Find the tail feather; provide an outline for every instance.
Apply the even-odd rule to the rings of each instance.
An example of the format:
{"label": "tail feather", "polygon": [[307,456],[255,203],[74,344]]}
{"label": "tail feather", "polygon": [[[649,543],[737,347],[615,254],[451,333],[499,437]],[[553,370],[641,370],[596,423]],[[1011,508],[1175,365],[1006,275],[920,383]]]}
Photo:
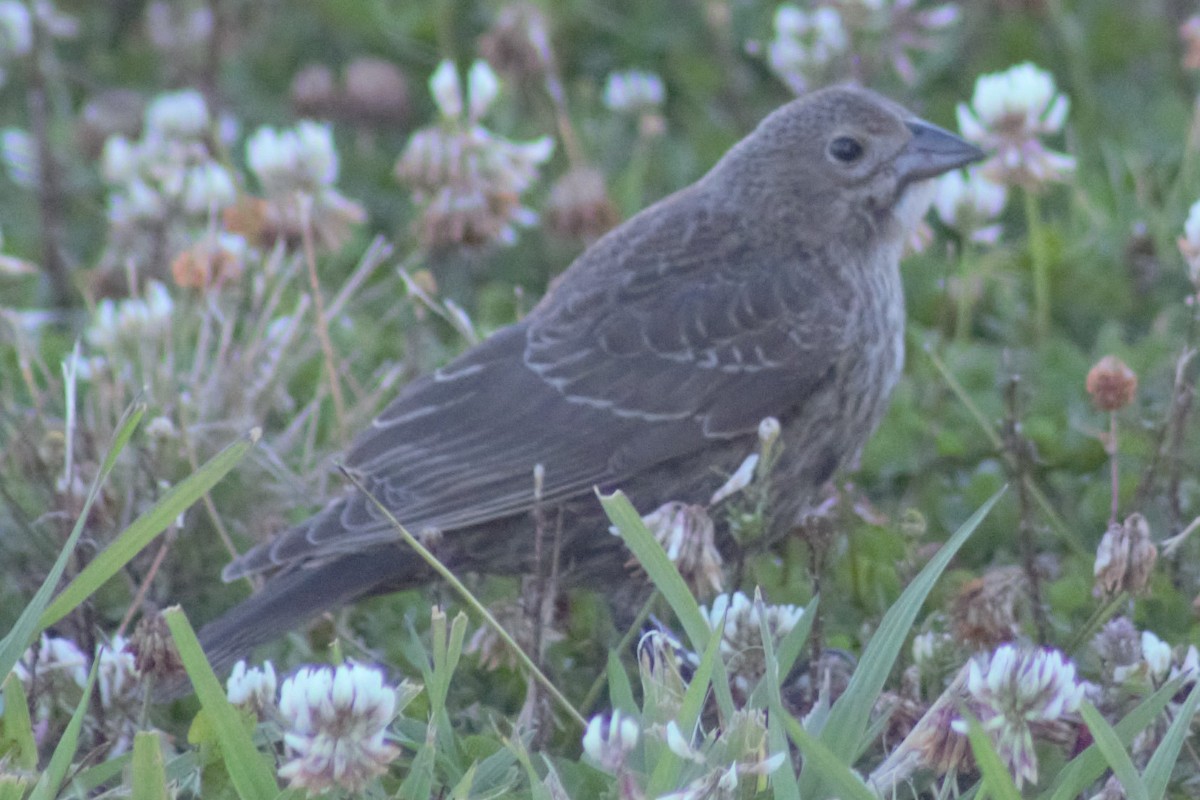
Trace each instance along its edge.
{"label": "tail feather", "polygon": [[[281,633],[296,628],[317,615],[374,594],[396,591],[418,585],[428,580],[423,562],[406,548],[391,545],[359,553],[351,553],[315,567],[303,567],[273,577],[264,588],[200,630],[197,636],[213,669],[219,674],[226,672],[240,659],[247,657],[254,648],[279,637]],[[191,690],[190,682],[181,675],[181,680],[156,688],[156,700],[164,701],[187,695]]]}

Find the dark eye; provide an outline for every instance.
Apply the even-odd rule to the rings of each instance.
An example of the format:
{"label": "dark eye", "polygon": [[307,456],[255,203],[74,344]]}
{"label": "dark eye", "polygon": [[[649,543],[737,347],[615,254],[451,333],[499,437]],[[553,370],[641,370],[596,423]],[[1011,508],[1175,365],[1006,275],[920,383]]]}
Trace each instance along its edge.
{"label": "dark eye", "polygon": [[854,138],[847,136],[839,136],[830,142],[828,150],[831,156],[837,160],[847,164],[856,161],[863,155],[864,149],[862,144]]}

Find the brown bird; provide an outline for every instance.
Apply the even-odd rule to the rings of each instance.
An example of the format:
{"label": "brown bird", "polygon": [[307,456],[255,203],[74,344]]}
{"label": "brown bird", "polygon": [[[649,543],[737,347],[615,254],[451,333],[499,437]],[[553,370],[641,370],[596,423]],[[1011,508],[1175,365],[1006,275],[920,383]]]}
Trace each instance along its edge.
{"label": "brown bird", "polygon": [[[619,586],[628,574],[622,541],[611,535],[592,489],[623,489],[643,514],[670,500],[703,503],[754,447],[761,419],[773,415],[782,425],[773,512],[779,528],[789,528],[819,487],[859,452],[878,423],[902,368],[905,313],[898,264],[904,244],[929,205],[932,177],[983,157],[978,149],[877,94],[857,88],[829,88],[797,99],[771,114],[697,182],[642,211],[587,249],[529,315],[467,351],[446,366],[411,383],[352,444],[344,464],[411,532],[439,531],[436,553],[453,570],[519,574],[533,569],[534,467],[544,467],[543,504],[562,513],[562,575],[567,582]],[[224,580],[269,572],[264,589],[200,631],[201,641],[218,669],[316,614],[368,596],[420,585],[435,577],[422,560],[401,543],[367,497],[354,491],[298,526],[249,551],[224,569]]]}

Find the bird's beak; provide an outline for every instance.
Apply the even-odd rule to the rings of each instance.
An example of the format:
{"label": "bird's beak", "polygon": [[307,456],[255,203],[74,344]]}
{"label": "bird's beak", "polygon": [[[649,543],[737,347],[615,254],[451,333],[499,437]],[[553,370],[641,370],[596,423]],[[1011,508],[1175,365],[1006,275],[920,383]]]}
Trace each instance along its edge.
{"label": "bird's beak", "polygon": [[912,133],[912,137],[896,158],[895,167],[903,183],[909,183],[933,177],[984,158],[984,152],[951,132],[922,120],[910,120],[905,123]]}

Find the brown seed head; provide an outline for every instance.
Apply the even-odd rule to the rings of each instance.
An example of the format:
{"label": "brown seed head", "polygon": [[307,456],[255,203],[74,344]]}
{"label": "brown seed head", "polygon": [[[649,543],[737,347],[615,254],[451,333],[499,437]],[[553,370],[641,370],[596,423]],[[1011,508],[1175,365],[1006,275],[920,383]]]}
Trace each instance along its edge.
{"label": "brown seed head", "polygon": [[571,169],[557,180],[551,189],[547,209],[547,221],[550,229],[561,236],[592,241],[610,229],[618,222],[618,212],[608,196],[603,173],[592,167],[584,166]]}
{"label": "brown seed head", "polygon": [[293,110],[297,116],[321,119],[332,117],[336,100],[335,80],[331,68],[321,64],[312,64],[305,67],[293,77],[290,89],[290,99]]}
{"label": "brown seed head", "polygon": [[134,661],[137,671],[144,676],[167,677],[176,677],[183,672],[183,666],[164,619],[159,612],[143,617],[138,623],[126,649],[134,655]]}
{"label": "brown seed head", "polygon": [[983,576],[964,585],[955,599],[951,612],[954,633],[962,640],[976,648],[991,648],[1015,638],[1021,632],[1017,622],[1018,606],[1025,598],[1024,573],[1019,568],[1009,566],[991,570]]}
{"label": "brown seed head", "polygon": [[347,119],[351,122],[382,127],[400,124],[407,119],[409,112],[409,90],[407,80],[403,72],[391,62],[375,58],[358,58],[346,66],[343,79],[344,93],[342,104]]}
{"label": "brown seed head", "polygon": [[1116,411],[1130,404],[1135,396],[1137,385],[1137,376],[1125,363],[1115,356],[1107,355],[1095,364],[1088,373],[1086,380],[1086,388],[1097,408],[1103,411]]}
{"label": "brown seed head", "polygon": [[1093,594],[1098,597],[1111,598],[1121,591],[1127,591],[1135,595],[1145,592],[1157,558],[1157,549],[1151,538],[1147,521],[1141,514],[1135,513],[1128,516],[1123,524],[1111,524],[1098,546],[1094,567],[1095,584]]}

